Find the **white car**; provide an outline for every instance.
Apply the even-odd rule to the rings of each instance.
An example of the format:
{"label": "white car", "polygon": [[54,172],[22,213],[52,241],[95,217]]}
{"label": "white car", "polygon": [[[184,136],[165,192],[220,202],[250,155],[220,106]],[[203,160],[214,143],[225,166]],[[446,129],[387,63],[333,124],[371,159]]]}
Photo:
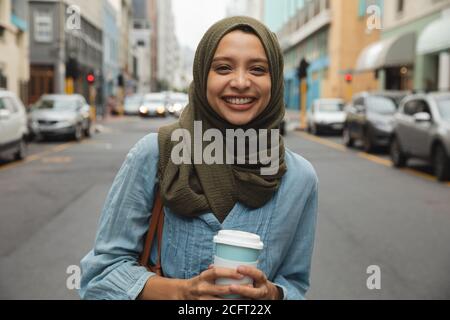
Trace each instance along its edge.
{"label": "white car", "polygon": [[139,108],[141,107],[143,98],[144,96],[141,94],[135,94],[126,97],[124,103],[124,114],[127,115],[139,115]]}
{"label": "white car", "polygon": [[316,99],[307,115],[308,131],[309,132],[316,135],[325,132],[342,132],[344,125],[346,115],[344,111],[344,101],[341,99]]}
{"label": "white car", "polygon": [[162,93],[150,93],[145,95],[142,101],[141,107],[139,109],[139,115],[142,117],[151,117],[155,116],[164,117],[166,116],[166,94]]}
{"label": "white car", "polygon": [[27,115],[25,107],[18,97],[13,92],[5,91],[0,89],[0,155],[13,155],[15,160],[21,160],[26,157],[27,147],[26,137],[29,133],[27,121]]}

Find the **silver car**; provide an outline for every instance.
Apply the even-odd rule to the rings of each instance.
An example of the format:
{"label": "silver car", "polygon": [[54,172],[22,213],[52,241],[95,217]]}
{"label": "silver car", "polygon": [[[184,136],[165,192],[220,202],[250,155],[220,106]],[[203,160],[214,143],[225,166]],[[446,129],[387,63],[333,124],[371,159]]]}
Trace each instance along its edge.
{"label": "silver car", "polygon": [[44,138],[52,136],[65,136],[69,135],[77,141],[82,139],[83,135],[89,137],[91,130],[90,108],[83,96],[75,94],[73,95],[43,95],[37,103],[32,106],[30,115],[31,127],[35,136],[39,138]]}
{"label": "silver car", "polygon": [[391,140],[390,149],[391,158],[395,167],[401,167],[405,166],[408,159],[413,157],[428,160],[433,164],[434,173],[439,181],[444,181],[450,178],[450,92],[445,93],[414,94],[406,97],[400,104],[399,112],[394,116],[394,133]]}

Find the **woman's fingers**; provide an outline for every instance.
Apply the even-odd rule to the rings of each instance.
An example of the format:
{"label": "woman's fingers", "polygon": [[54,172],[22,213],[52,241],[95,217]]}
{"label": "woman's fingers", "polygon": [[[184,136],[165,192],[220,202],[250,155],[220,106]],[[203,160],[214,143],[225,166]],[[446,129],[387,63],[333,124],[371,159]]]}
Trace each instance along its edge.
{"label": "woman's fingers", "polygon": [[230,285],[230,290],[232,294],[238,294],[242,296],[243,297],[257,300],[266,299],[268,298],[268,290],[266,286],[265,286],[258,288],[254,288],[249,286],[241,285]]}
{"label": "woman's fingers", "polygon": [[226,268],[214,267],[204,271],[201,275],[203,280],[211,282],[213,282],[218,278],[230,278],[239,280],[245,277],[234,269]]}
{"label": "woman's fingers", "polygon": [[246,266],[239,266],[237,270],[238,272],[239,273],[243,275],[248,276],[254,280],[254,283],[255,287],[259,287],[261,285],[266,284],[267,280],[267,278],[265,274],[260,270],[254,267]]}
{"label": "woman's fingers", "polygon": [[205,283],[201,285],[200,284],[198,292],[199,296],[222,296],[226,295],[231,294],[231,290],[230,285],[218,285],[206,283]]}

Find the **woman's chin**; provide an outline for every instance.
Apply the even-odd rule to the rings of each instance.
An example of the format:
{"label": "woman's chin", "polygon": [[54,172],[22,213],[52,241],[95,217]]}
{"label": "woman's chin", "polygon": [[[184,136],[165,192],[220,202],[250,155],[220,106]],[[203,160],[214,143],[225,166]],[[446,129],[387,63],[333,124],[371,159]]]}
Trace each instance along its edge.
{"label": "woman's chin", "polygon": [[253,120],[254,118],[255,117],[251,114],[240,113],[238,114],[231,114],[225,115],[225,119],[231,124],[237,126],[242,126],[247,124]]}

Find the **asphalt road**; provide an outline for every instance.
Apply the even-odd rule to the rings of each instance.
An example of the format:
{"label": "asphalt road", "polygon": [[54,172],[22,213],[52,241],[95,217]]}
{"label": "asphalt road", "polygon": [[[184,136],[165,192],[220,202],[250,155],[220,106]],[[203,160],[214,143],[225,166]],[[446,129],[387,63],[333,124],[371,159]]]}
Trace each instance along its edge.
{"label": "asphalt road", "polygon": [[[384,154],[368,155],[357,149],[343,148],[339,137],[313,137],[304,133],[291,131],[286,138],[287,146],[310,161],[316,169],[320,181],[319,211],[309,299],[450,299],[450,183],[439,184],[429,175],[430,169],[425,163],[415,163],[411,169],[399,170],[391,169],[389,159]],[[67,281],[73,279],[66,271],[71,266],[78,266],[80,259],[91,249],[95,236],[96,226],[106,194],[128,150],[142,137],[172,119],[119,118],[103,123],[100,132],[80,143],[57,141],[30,144],[30,157],[25,162],[0,164],[0,299],[78,299],[77,291],[68,289]],[[369,266],[377,266],[380,273],[380,289],[368,289],[367,284]]]}

